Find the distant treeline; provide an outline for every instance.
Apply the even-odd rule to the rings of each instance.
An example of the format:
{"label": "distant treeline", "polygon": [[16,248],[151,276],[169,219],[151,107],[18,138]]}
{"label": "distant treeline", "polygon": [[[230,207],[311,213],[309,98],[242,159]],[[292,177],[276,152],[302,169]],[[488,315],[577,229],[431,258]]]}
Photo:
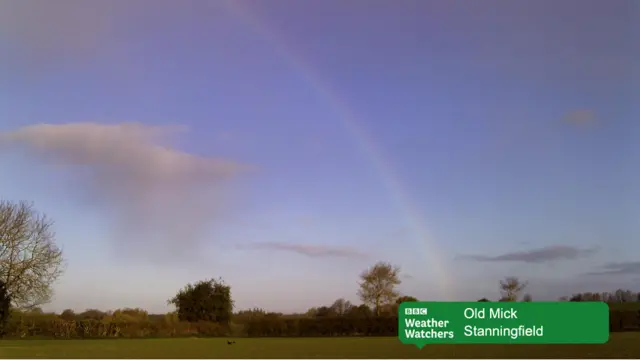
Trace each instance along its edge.
{"label": "distant treeline", "polygon": [[[80,314],[73,314],[69,310],[59,315],[37,311],[25,312],[14,312],[5,329],[6,338],[38,339],[49,338],[60,339],[174,337],[221,337],[225,336],[248,337],[319,337],[342,336],[397,336],[398,326],[398,318],[392,314],[377,315],[360,307],[353,307],[360,310],[342,314],[319,313],[285,315],[277,313],[268,313],[259,309],[237,312],[228,324],[205,321],[192,322],[180,321],[176,313],[158,315],[148,314],[142,309],[125,309],[106,313],[95,310],[90,310]],[[610,307],[610,332],[630,331],[640,331],[640,303],[612,303]]]}
{"label": "distant treeline", "polygon": [[[220,280],[208,280],[189,284],[179,291],[169,301],[177,310],[166,314],[153,315],[142,309],[123,309],[105,312],[95,309],[77,313],[67,309],[60,314],[46,313],[37,308],[26,311],[9,306],[11,300],[4,288],[0,285],[0,333],[7,338],[56,338],[60,339],[105,338],[188,337],[298,337],[363,336],[398,336],[398,307],[403,303],[419,301],[414,297],[399,294],[394,288],[398,281],[398,270],[389,264],[379,263],[361,275],[362,283],[358,293],[363,301],[362,305],[354,305],[344,299],[338,299],[330,305],[313,308],[302,314],[284,314],[255,309],[234,312],[234,302],[231,295],[231,286]],[[610,305],[610,331],[640,331],[640,294],[625,289],[609,293],[581,293],[560,300],[577,302],[586,301],[603,301]],[[521,294],[526,285],[513,276],[500,282],[501,296],[498,302],[529,302],[534,301],[529,294]],[[477,301],[487,302],[491,301],[485,298]],[[386,288],[378,285],[385,284]]]}
{"label": "distant treeline", "polygon": [[[0,204],[0,297],[0,337],[15,338],[108,338],[248,336],[252,337],[295,336],[396,336],[398,329],[397,309],[402,303],[419,301],[414,297],[399,292],[403,277],[400,267],[381,260],[359,274],[356,293],[362,305],[354,305],[343,299],[336,300],[333,304],[310,309],[304,314],[280,314],[257,309],[234,312],[235,304],[231,292],[231,286],[221,279],[200,281],[180,289],[168,302],[177,310],[167,314],[153,315],[142,309],[124,309],[106,312],[91,309],[78,314],[66,309],[61,314],[45,313],[35,306],[49,303],[53,290],[53,285],[64,271],[62,251],[56,244],[51,222],[44,214],[38,213],[29,202],[14,203],[2,200]],[[561,299],[563,301],[601,301],[610,304],[610,331],[631,331],[640,329],[640,293],[626,290],[603,293],[584,293]],[[533,302],[531,294],[526,293],[527,284],[516,277],[507,277],[499,282],[500,302]],[[485,298],[477,301],[491,301]]]}

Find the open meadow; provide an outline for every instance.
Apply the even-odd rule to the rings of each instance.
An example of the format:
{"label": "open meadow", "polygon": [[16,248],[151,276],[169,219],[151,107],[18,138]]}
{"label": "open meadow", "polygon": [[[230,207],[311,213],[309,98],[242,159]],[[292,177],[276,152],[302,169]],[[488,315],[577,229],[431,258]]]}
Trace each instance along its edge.
{"label": "open meadow", "polygon": [[420,350],[413,346],[401,344],[398,339],[393,337],[375,338],[235,338],[236,344],[228,345],[227,339],[221,338],[103,340],[20,340],[10,341],[4,340],[0,342],[0,357],[5,358],[636,358],[640,357],[640,333],[635,332],[613,334],[609,343],[601,345],[435,345],[427,346]]}

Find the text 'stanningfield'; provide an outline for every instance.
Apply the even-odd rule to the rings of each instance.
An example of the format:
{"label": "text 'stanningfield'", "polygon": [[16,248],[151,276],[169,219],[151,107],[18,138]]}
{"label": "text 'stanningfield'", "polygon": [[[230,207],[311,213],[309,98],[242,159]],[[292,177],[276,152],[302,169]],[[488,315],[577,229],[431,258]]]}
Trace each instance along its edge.
{"label": "text 'stanningfield'", "polygon": [[[608,306],[603,303],[552,303],[548,302],[526,303],[511,303],[505,302],[495,303],[433,302],[408,302],[401,304],[399,311],[399,338],[403,343],[416,345],[421,347],[427,344],[444,343],[493,343],[550,344],[573,343],[603,343],[608,341],[609,331]],[[592,314],[588,318],[583,314]]]}

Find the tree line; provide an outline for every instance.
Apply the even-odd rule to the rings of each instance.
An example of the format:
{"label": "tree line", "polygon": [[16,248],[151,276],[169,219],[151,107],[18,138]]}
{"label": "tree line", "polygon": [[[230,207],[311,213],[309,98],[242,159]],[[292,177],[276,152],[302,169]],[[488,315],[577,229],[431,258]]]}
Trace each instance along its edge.
{"label": "tree line", "polygon": [[[362,303],[357,305],[340,298],[331,304],[312,308],[302,314],[285,314],[256,309],[235,311],[230,285],[219,279],[203,280],[182,288],[167,302],[175,307],[175,311],[164,314],[150,314],[143,309],[120,309],[113,311],[87,310],[78,314],[68,308],[59,314],[43,312],[40,307],[51,299],[53,282],[64,272],[62,252],[55,243],[50,221],[26,203],[13,203],[0,201],[0,336],[11,338],[101,338],[227,336],[397,336],[398,321],[397,313],[400,303],[418,301],[415,297],[401,293],[396,289],[401,283],[400,268],[385,262],[379,262],[360,273],[357,294]],[[610,304],[610,331],[627,331],[640,330],[640,293],[627,290],[618,290],[610,293],[582,293],[559,299],[563,301],[603,301]],[[496,302],[533,301],[532,295],[525,293],[527,284],[514,277],[508,277],[499,283],[500,295]],[[476,301],[491,301],[485,298]]]}

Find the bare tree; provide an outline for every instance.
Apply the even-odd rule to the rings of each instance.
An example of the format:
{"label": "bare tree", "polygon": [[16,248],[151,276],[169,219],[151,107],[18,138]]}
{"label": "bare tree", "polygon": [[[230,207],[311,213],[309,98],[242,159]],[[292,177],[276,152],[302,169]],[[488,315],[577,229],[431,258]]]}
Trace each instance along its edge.
{"label": "bare tree", "polygon": [[7,201],[0,201],[0,278],[5,284],[14,306],[21,308],[32,308],[48,302],[52,295],[52,285],[62,274],[64,270],[64,262],[61,249],[55,244],[55,235],[52,230],[53,223],[44,215],[36,212],[31,204],[24,202],[15,203]]}
{"label": "bare tree", "polygon": [[517,301],[519,297],[519,294],[523,291],[527,284],[522,282],[516,277],[506,277],[505,280],[500,282],[500,286],[502,295],[501,301],[505,301],[510,302]]}
{"label": "bare tree", "polygon": [[330,306],[331,312],[338,316],[343,316],[349,312],[353,306],[350,302],[342,298],[339,298]]}
{"label": "bare tree", "polygon": [[391,304],[399,297],[399,293],[394,288],[401,283],[399,276],[400,268],[384,262],[379,262],[369,269],[364,271],[360,276],[361,281],[359,285],[358,295],[363,302],[374,307],[376,314],[380,315],[382,305]]}

